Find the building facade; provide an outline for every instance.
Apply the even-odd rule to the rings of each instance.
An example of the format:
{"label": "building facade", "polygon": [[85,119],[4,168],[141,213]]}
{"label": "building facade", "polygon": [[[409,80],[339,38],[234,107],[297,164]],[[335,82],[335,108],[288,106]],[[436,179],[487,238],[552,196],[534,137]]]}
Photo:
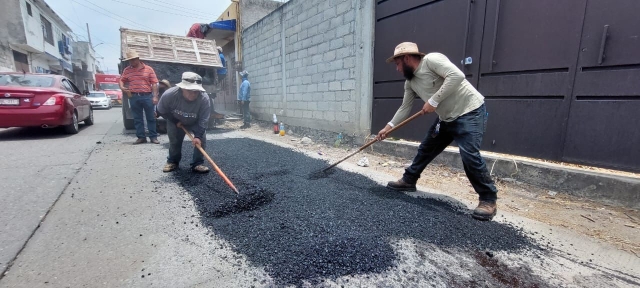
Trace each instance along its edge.
{"label": "building facade", "polygon": [[72,39],[70,35],[72,31],[60,17],[42,0],[3,0],[3,8],[0,12],[0,26],[5,28],[0,30],[0,71],[20,71],[36,73],[49,73],[72,76],[73,68],[71,63],[73,51]]}

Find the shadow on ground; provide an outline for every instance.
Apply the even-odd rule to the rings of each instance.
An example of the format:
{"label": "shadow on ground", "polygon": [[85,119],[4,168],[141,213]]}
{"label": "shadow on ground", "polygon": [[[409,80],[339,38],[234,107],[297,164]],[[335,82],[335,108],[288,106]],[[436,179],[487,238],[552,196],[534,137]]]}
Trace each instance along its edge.
{"label": "shadow on ground", "polygon": [[516,251],[538,248],[521,231],[511,226],[498,223],[472,220],[467,211],[456,208],[463,205],[429,198],[418,198],[390,191],[364,176],[337,169],[330,177],[313,180],[308,176],[327,165],[324,161],[313,159],[291,150],[256,140],[237,138],[210,141],[207,151],[241,191],[263,190],[273,195],[271,201],[252,210],[216,217],[211,216],[221,204],[235,202],[236,196],[213,171],[206,175],[196,175],[189,171],[188,164],[191,159],[192,146],[184,142],[182,167],[167,181],[178,181],[192,196],[201,215],[201,222],[219,236],[230,242],[236,251],[245,255],[253,265],[264,267],[277,283],[300,285],[305,281],[315,283],[325,277],[334,278],[346,275],[379,273],[394,267],[398,260],[391,242],[395,239],[412,238],[445,249],[476,251]]}
{"label": "shadow on ground", "polygon": [[[19,141],[30,140],[53,139],[61,139],[71,137],[75,135],[69,134],[65,132],[63,127],[48,128],[30,127],[26,127],[24,128],[16,128],[0,129],[0,141]],[[79,133],[83,133],[81,132],[88,127],[87,125],[80,123],[79,126]]]}

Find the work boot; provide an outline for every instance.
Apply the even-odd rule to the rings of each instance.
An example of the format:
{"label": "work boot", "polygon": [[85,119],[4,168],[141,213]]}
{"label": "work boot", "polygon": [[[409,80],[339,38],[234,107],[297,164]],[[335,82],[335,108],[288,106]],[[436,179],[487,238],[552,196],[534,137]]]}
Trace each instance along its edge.
{"label": "work boot", "polygon": [[178,167],[178,165],[174,163],[166,163],[163,169],[163,172],[167,173],[176,170]]}
{"label": "work boot", "polygon": [[497,205],[495,201],[484,201],[480,200],[479,204],[474,210],[471,216],[475,219],[483,221],[487,221],[492,220],[492,218],[496,215],[497,209]]}
{"label": "work boot", "polygon": [[209,168],[203,165],[198,165],[194,167],[193,166],[192,171],[196,173],[200,173],[205,174],[203,173],[207,173],[211,170]]}
{"label": "work boot", "polygon": [[147,142],[146,138],[139,138],[133,143],[133,145],[144,144],[142,143],[147,143]]}
{"label": "work boot", "polygon": [[157,138],[153,138],[149,140],[151,141],[150,142],[154,144],[160,144],[159,140]]}
{"label": "work boot", "polygon": [[246,129],[250,127],[250,125],[245,123],[245,124],[240,127],[240,129]]}
{"label": "work boot", "polygon": [[392,181],[388,182],[387,188],[389,188],[393,190],[398,191],[415,192],[416,190],[416,185],[414,184],[410,184],[406,182],[402,178],[396,181]]}

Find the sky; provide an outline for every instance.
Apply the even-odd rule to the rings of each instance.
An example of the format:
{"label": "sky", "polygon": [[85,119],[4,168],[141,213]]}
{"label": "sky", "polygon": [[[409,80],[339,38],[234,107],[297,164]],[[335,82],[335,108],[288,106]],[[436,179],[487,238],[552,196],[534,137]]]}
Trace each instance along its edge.
{"label": "sky", "polygon": [[120,27],[178,35],[185,35],[193,23],[207,23],[214,22],[225,10],[231,4],[231,0],[44,0],[48,5],[59,15],[72,30],[76,40],[87,41],[86,23],[88,23],[92,42],[101,68],[105,73],[118,74],[117,67],[120,56]]}

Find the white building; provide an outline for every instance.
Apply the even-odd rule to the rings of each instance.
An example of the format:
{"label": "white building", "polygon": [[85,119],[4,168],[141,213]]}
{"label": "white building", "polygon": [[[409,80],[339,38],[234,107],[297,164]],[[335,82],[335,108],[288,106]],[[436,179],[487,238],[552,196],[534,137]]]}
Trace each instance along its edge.
{"label": "white building", "polygon": [[72,62],[73,66],[74,77],[71,78],[78,88],[83,91],[86,90],[90,91],[95,89],[95,75],[99,64],[96,59],[95,52],[90,42],[84,41],[79,41],[75,42],[72,42],[73,50]]}
{"label": "white building", "polygon": [[71,30],[65,23],[51,8],[44,0],[2,0],[3,4],[0,13],[0,71],[21,71],[37,73],[51,73],[71,76],[73,69],[71,62],[71,57],[73,50],[70,36]]}

